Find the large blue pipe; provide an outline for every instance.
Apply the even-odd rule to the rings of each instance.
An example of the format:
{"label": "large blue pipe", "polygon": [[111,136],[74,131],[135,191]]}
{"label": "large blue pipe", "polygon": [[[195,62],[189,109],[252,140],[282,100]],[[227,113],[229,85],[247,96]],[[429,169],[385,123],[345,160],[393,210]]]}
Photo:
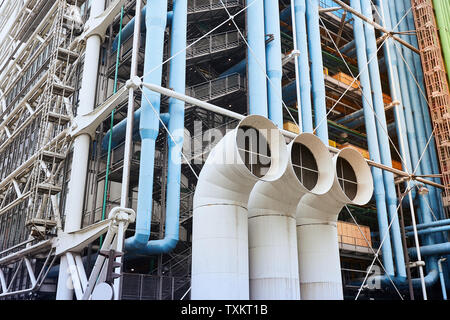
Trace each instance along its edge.
{"label": "large blue pipe", "polygon": [[[420,235],[431,233],[435,233],[442,232],[450,231],[450,226],[448,225],[444,226],[437,227],[431,228],[429,228],[421,230],[418,231],[417,234]],[[414,235],[414,231],[410,231],[406,233],[406,236],[412,236]]]}
{"label": "large blue pipe", "polygon": [[[416,139],[415,123],[411,107],[411,102],[407,77],[404,64],[400,57],[398,56],[397,51],[392,44],[390,45],[392,59],[397,67],[398,75],[398,80],[396,86],[399,87],[401,95],[404,109],[404,113],[406,121],[405,123],[409,146],[410,163],[408,163],[409,171],[414,170],[419,162],[420,157]],[[392,24],[397,24],[397,20],[395,8],[395,3],[388,1],[383,1],[385,14],[386,24],[389,18]],[[424,217],[427,219],[431,218],[431,212],[429,206],[428,208],[429,199],[428,195],[420,195],[419,199]],[[423,165],[422,161],[414,174],[422,174]],[[400,83],[404,84],[400,87],[399,82]]]}
{"label": "large blue pipe", "polygon": [[[429,256],[426,258],[427,274],[424,278],[425,286],[430,287],[434,285],[437,281],[439,277],[438,267],[436,258],[430,256],[427,252],[423,250],[424,246],[423,245],[420,249],[422,256]],[[390,278],[385,275],[383,276],[375,276],[376,280],[380,281],[381,284],[386,287],[391,287],[392,285],[391,281],[393,281],[397,288],[402,289],[406,289],[408,285],[407,279],[399,277]],[[420,278],[411,279],[412,285],[415,288],[420,288],[422,284]],[[414,258],[416,258],[415,253],[415,248],[413,249],[408,249],[409,254]],[[421,210],[424,208],[418,208],[417,211],[418,216],[422,216]]]}
{"label": "large blue pipe", "polygon": [[[123,43],[133,35],[134,31],[135,18],[132,18],[122,30],[121,37],[121,42]],[[140,29],[141,33],[146,31],[146,26],[146,14],[147,6],[144,6],[142,10],[141,11],[141,22]],[[119,41],[119,35],[117,35],[114,39],[112,44],[111,51],[112,53],[116,51]],[[173,11],[167,13],[167,23],[170,23],[172,19],[173,13]]]}
{"label": "large blue pipe", "polygon": [[322,55],[321,38],[319,24],[319,0],[306,0],[306,19],[308,34],[308,42],[311,61],[311,69],[312,91],[314,106],[314,117],[317,136],[328,146],[328,128],[326,119],[327,115],[326,104],[325,86]]}
{"label": "large blue pipe", "polygon": [[260,115],[268,118],[267,90],[266,71],[266,60],[264,14],[264,1],[253,1],[247,10],[247,39],[249,47],[247,55],[248,61],[248,77],[249,113],[253,115]]}
{"label": "large blue pipe", "polygon": [[[365,47],[364,27],[361,19],[355,17],[353,30],[355,39],[358,65],[360,73],[360,77],[363,93],[363,99],[362,99],[367,136],[368,147],[371,160],[381,164],[380,153],[375,121],[374,113],[371,106],[372,98],[372,93],[369,74],[367,67],[367,59]],[[391,243],[388,228],[388,215],[386,205],[386,201],[385,186],[382,172],[379,168],[372,167],[372,174],[374,182],[374,191],[377,208],[377,212],[380,235],[380,239],[384,239],[382,250],[383,263],[387,272],[391,277],[395,274],[394,270]],[[350,3],[353,9],[361,13],[360,0],[351,0]]]}
{"label": "large blue pipe", "polygon": [[[373,107],[377,116],[376,127],[376,131],[378,134],[378,138],[381,161],[382,165],[391,166],[392,162],[384,105],[380,73],[378,64],[376,40],[374,27],[366,22],[364,25],[364,32],[366,37],[368,66],[370,75],[371,87],[373,91]],[[383,174],[387,205],[389,216],[389,221],[392,221],[391,230],[391,236],[397,273],[399,277],[406,277],[406,270],[399,222],[397,212],[397,200],[393,173],[384,170]],[[373,21],[372,8],[370,0],[358,0],[354,2],[360,2],[363,15]],[[368,136],[371,132],[367,130]]]}
{"label": "large blue pipe", "polygon": [[[400,148],[401,154],[405,155],[403,166],[403,170],[410,172],[412,167],[409,149],[409,143],[407,139],[405,117],[403,109],[403,103],[401,95],[398,71],[398,63],[396,55],[394,53],[393,41],[389,36],[383,48],[385,57],[390,55],[390,59],[385,59],[386,67],[387,67],[389,83],[391,92],[397,92],[397,97],[395,97],[400,104],[397,108],[396,112],[394,112],[395,121],[397,128],[397,135],[400,142],[401,138]],[[383,26],[388,30],[392,30],[392,24],[387,5],[387,1],[383,1],[382,6],[384,14],[384,18],[382,22]],[[389,62],[391,62],[391,67],[390,69]],[[379,0],[377,3],[380,6]]]}
{"label": "large blue pipe", "polygon": [[218,78],[224,77],[229,75],[237,73],[241,75],[245,76],[246,69],[247,65],[247,61],[245,58],[238,63],[228,69],[222,73],[220,74]]}
{"label": "large blue pipe", "polygon": [[[306,7],[305,0],[295,0],[294,3],[295,20],[296,30],[293,30],[296,34],[297,45],[300,52],[298,67],[298,72],[300,79],[296,80],[300,82],[300,88],[301,102],[297,104],[301,109],[302,127],[304,132],[309,133],[313,133],[312,107],[311,98],[311,85],[309,61],[308,43],[306,29]],[[296,82],[294,81],[291,89],[296,101]],[[283,92],[283,99],[287,94],[289,89],[285,89]],[[291,11],[289,6],[288,11]]]}
{"label": "large blue pipe", "polygon": [[[401,88],[402,97],[404,104],[405,114],[407,127],[407,131],[413,168],[417,167],[417,171],[415,173],[420,175],[426,168],[424,162],[420,161],[420,157],[417,144],[419,143],[416,129],[419,125],[417,119],[414,119],[411,104],[412,102],[410,98],[411,88],[410,90],[404,63],[400,57],[397,50],[394,50],[394,54],[399,62],[398,67],[400,83],[404,84]],[[432,222],[432,217],[431,210],[429,205],[430,203],[428,194],[419,194],[419,199],[420,207],[417,209],[418,215],[422,215],[422,219],[423,223],[428,223]],[[388,2],[389,9],[389,13],[394,24],[397,24],[396,7],[394,2]],[[437,261],[433,256],[426,260],[428,266],[427,271],[437,269]],[[434,239],[435,237],[431,235],[425,235],[423,243],[427,245],[431,245],[435,243]]]}
{"label": "large blue pipe", "polygon": [[[401,61],[399,71],[404,74],[402,82],[406,84],[402,89],[409,89],[405,94],[409,92],[411,110],[406,104],[405,109],[408,118],[413,118],[414,122],[408,121],[408,125],[414,124],[414,130],[416,135],[416,139],[420,151],[426,150],[427,140],[423,118],[423,110],[421,107],[421,100],[416,83],[411,76],[407,76],[407,64],[414,75],[416,73],[412,51],[402,48],[406,62]],[[433,221],[432,214],[430,208],[441,218],[441,208],[439,195],[435,188],[429,188],[429,195],[424,195],[419,197],[421,204],[420,208],[423,214],[423,223],[429,223]],[[397,1],[394,3],[389,2],[391,14],[395,22],[400,21],[405,12],[404,1]],[[420,163],[420,174],[429,174],[433,173],[430,153],[426,151]],[[423,243],[428,247],[436,243],[446,241],[442,233],[437,233],[429,234],[425,234]],[[426,259],[427,267],[427,271],[437,269],[437,256],[431,256]],[[408,26],[405,19],[399,23],[400,31],[408,31]],[[405,35],[401,35],[406,41],[409,40]],[[415,114],[414,118],[411,113]],[[418,162],[414,161],[415,165]]]}
{"label": "large blue pipe", "polygon": [[[425,224],[420,224],[416,226],[418,231],[419,230],[434,227],[442,226],[446,225],[450,225],[450,219],[446,219],[446,220],[433,221],[433,222]],[[409,231],[413,230],[413,226],[409,226],[404,228],[406,229],[404,230]]]}
{"label": "large blue pipe", "polygon": [[[416,73],[412,51],[403,47],[399,50],[403,53],[406,63],[402,59],[401,64],[405,70],[407,81],[407,86],[409,90],[409,96],[411,101],[410,105],[413,115],[416,138],[418,145],[419,157],[424,150],[425,152],[420,163],[422,174],[432,174],[433,172],[429,150],[427,147],[428,137],[426,136],[424,120],[422,114],[421,101],[417,86],[412,75],[411,77],[409,70],[411,71],[413,75]],[[407,20],[402,18],[405,13],[405,9],[403,1],[394,1],[395,5],[394,4],[397,21],[400,21],[399,28],[400,32],[407,32],[408,30]],[[429,189],[429,199],[431,200],[430,204],[434,212],[440,215],[440,210],[439,205],[440,200],[435,188],[431,187]],[[400,34],[400,37],[407,42],[410,38],[404,34]],[[401,54],[397,51],[399,55]]]}
{"label": "large blue pipe", "polygon": [[[168,252],[175,248],[179,238],[180,185],[181,175],[181,155],[184,138],[184,118],[185,102],[174,98],[169,98],[169,112],[170,116],[169,120],[168,129],[172,136],[168,140],[169,149],[168,152],[168,170],[167,177],[165,235],[163,239],[149,241],[143,252],[147,254],[156,254]],[[187,24],[187,0],[173,0],[173,14],[170,46],[171,44],[171,55],[175,57],[170,62],[169,87],[179,93],[184,93],[186,85],[186,55],[184,49],[186,46]],[[182,53],[175,56],[178,52]]]}
{"label": "large blue pipe", "polygon": [[355,49],[355,41],[353,40],[349,42],[340,49],[340,52],[344,54],[346,54],[350,51],[354,49]]}
{"label": "large blue pipe", "polygon": [[[431,119],[427,102],[425,97],[426,91],[424,85],[424,79],[421,61],[419,54],[413,53],[413,57],[415,70],[415,75],[421,90],[419,93],[421,110],[425,128],[426,137],[433,136],[428,147],[427,152],[430,154],[432,167],[433,172],[437,174],[440,170],[437,154]],[[440,218],[445,220],[445,214],[442,203],[441,189],[437,189],[436,192],[438,196],[437,202],[440,210]],[[408,30],[415,30],[415,25],[412,11],[406,16],[407,26]],[[417,36],[412,32],[407,38],[409,43],[415,47],[418,48]],[[405,10],[409,10],[411,7],[411,2],[408,0],[403,0]],[[441,183],[440,178],[434,178],[435,183]]]}
{"label": "large blue pipe", "polygon": [[[421,246],[420,248],[420,252],[422,256],[432,256],[449,255],[450,253],[450,242],[445,242],[447,243],[442,243],[430,245]],[[407,250],[412,257],[412,258],[416,258],[417,256],[417,252],[416,248],[411,248]]]}
{"label": "large blue pipe", "polygon": [[[112,131],[111,146],[113,150],[115,148],[125,140],[127,120],[126,118],[120,122],[113,127]],[[139,131],[141,112],[141,108],[134,112],[133,129],[133,141],[140,141],[141,137]],[[102,150],[104,151],[108,150],[109,138],[111,133],[110,129],[105,135],[102,141]],[[167,126],[169,122],[169,113],[161,113],[160,116],[163,123]]]}
{"label": "large blue pipe", "polygon": [[268,78],[267,83],[268,115],[270,120],[280,128],[283,128],[283,118],[282,95],[282,68],[281,45],[280,25],[279,8],[278,0],[264,0],[264,11],[265,31],[266,35],[272,35],[273,39],[266,45],[266,66]]}
{"label": "large blue pipe", "polygon": [[[141,138],[141,153],[139,179],[139,193],[138,197],[137,210],[135,234],[131,237],[126,239],[125,244],[125,248],[129,251],[133,251],[144,248],[147,244],[150,234],[152,211],[152,200],[155,151],[155,142],[158,135],[159,127],[159,120],[153,109],[154,108],[159,116],[160,102],[160,94],[143,88],[143,95],[141,103],[141,115],[139,127]],[[148,5],[148,12],[145,17],[146,29],[146,43],[144,69],[144,82],[161,85],[162,75],[162,66],[164,43],[164,39],[167,17],[167,0],[151,1]]]}

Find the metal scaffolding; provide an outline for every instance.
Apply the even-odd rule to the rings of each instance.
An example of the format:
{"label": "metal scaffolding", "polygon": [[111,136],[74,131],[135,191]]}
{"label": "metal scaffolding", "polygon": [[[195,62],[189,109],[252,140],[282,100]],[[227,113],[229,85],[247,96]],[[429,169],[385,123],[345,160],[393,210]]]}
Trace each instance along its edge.
{"label": "metal scaffolding", "polygon": [[[8,38],[0,49],[3,63],[0,87],[4,106],[0,119],[0,248],[3,257],[51,238],[62,228],[63,220],[60,209],[64,186],[64,173],[70,142],[67,136],[68,126],[73,116],[77,99],[81,45],[75,38],[81,31],[80,16],[74,15],[73,7],[64,0],[52,1],[40,1],[26,1],[8,33]],[[0,265],[10,283],[8,289],[9,293],[23,287],[23,277],[11,277],[11,272],[16,272],[22,267],[22,260]],[[30,261],[24,257],[29,273],[39,264],[36,260]],[[44,251],[49,250],[48,246],[36,246]],[[33,287],[37,281],[30,275]]]}

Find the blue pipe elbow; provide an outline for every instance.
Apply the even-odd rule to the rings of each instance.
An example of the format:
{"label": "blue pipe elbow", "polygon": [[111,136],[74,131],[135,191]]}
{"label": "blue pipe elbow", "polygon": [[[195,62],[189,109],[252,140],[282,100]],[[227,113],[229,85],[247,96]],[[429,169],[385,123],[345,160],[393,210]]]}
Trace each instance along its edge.
{"label": "blue pipe elbow", "polygon": [[[142,97],[139,127],[139,131],[142,139],[141,146],[141,157],[139,177],[139,189],[135,232],[134,236],[125,240],[125,250],[138,250],[146,245],[150,237],[151,221],[152,217],[154,165],[155,153],[155,145],[159,130],[159,120],[155,113],[160,114],[160,95],[154,92],[144,88]],[[167,16],[167,0],[149,2],[149,12],[145,16],[145,26],[147,31],[146,36],[146,43],[144,69],[144,82],[160,85],[162,80],[162,66],[164,43],[164,39]]]}
{"label": "blue pipe elbow", "polygon": [[[121,42],[123,43],[127,40],[134,34],[134,30],[135,18],[132,18],[123,29],[122,31]],[[141,33],[145,32],[146,28],[145,24],[146,14],[146,10],[147,6],[144,6],[142,10],[141,11],[141,22],[140,31]],[[112,53],[116,52],[118,45],[119,39],[119,35],[118,35],[114,38],[111,49],[111,53]],[[170,23],[172,19],[173,15],[173,11],[167,13],[167,22]]]}
{"label": "blue pipe elbow", "polygon": [[[446,255],[450,254],[450,242],[445,242],[447,243],[442,243],[430,245],[421,246],[420,249],[421,256],[433,256]],[[409,248],[408,251],[412,258],[417,258],[417,252],[416,248]]]}
{"label": "blue pipe elbow", "polygon": [[[368,282],[374,284],[378,283],[385,288],[392,287],[392,281],[398,289],[403,290],[408,289],[408,283],[407,278],[403,277],[389,277],[385,275],[379,276],[369,277]],[[426,287],[433,286],[437,281],[439,277],[439,273],[438,273],[437,269],[432,269],[434,270],[429,271],[427,275],[424,278],[425,283]],[[413,288],[421,288],[421,278],[415,278],[411,280]]]}
{"label": "blue pipe elbow", "polygon": [[328,133],[326,104],[325,83],[323,69],[323,65],[321,41],[319,22],[319,0],[306,0],[306,20],[308,32],[308,42],[311,61],[311,69],[312,91],[315,117],[314,118],[317,136],[328,146]]}
{"label": "blue pipe elbow", "polygon": [[[112,139],[111,144],[112,150],[124,141],[126,134],[127,119],[126,118],[113,127],[112,132]],[[140,122],[141,108],[134,113],[133,126],[133,141],[141,141],[141,136],[139,130]],[[105,135],[102,141],[102,151],[108,151],[109,138],[111,134],[111,129]],[[168,125],[170,117],[170,113],[164,113],[160,115],[161,119],[166,126]]]}

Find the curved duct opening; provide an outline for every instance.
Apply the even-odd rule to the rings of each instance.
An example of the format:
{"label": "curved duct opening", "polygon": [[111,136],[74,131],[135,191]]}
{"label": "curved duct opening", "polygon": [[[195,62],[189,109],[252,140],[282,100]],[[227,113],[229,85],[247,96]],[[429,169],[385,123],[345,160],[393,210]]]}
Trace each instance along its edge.
{"label": "curved duct opening", "polygon": [[373,192],[373,183],[371,171],[365,160],[359,152],[351,148],[344,148],[335,156],[336,178],[340,187],[344,204],[364,205],[371,199]]}
{"label": "curved duct opening", "polygon": [[355,173],[350,163],[346,160],[342,158],[338,158],[336,165],[337,178],[342,189],[346,196],[351,200],[355,199],[357,192],[357,181]]}
{"label": "curved duct opening", "polygon": [[339,212],[347,204],[364,205],[371,199],[373,191],[373,183],[370,169],[365,160],[359,152],[350,148],[344,148],[333,159],[334,166],[333,170],[334,182],[330,191],[321,195],[307,194],[300,201],[296,212],[298,256],[300,288],[302,300],[342,300],[343,296],[337,228],[337,220]]}
{"label": "curved duct opening", "polygon": [[300,300],[300,295],[295,212],[298,203],[303,196],[310,193],[321,194],[328,192],[333,185],[334,177],[334,166],[327,148],[317,136],[306,132],[296,137],[288,146],[289,162],[285,172],[281,178],[271,182],[259,181],[252,190],[249,200],[248,234],[249,238],[249,260],[250,300]]}
{"label": "curved duct opening", "polygon": [[293,168],[297,178],[303,185],[309,192],[317,185],[319,173],[318,170],[317,163],[311,151],[304,145],[300,143],[294,143],[291,153],[291,160]]}
{"label": "curved duct opening", "polygon": [[193,222],[191,296],[192,300],[203,299],[219,300],[232,299],[237,300],[249,298],[248,231],[248,200],[251,191],[257,181],[273,181],[279,179],[285,171],[289,158],[284,138],[276,126],[269,120],[261,116],[254,115],[244,118],[235,129],[227,134],[222,139],[211,151],[200,174],[194,197]]}
{"label": "curved duct opening", "polygon": [[270,168],[271,164],[271,155],[270,148],[265,137],[262,135],[256,134],[255,128],[248,126],[243,126],[238,129],[236,141],[241,159],[245,164],[248,170],[254,175],[259,178],[265,177],[264,176]]}
{"label": "curved duct opening", "polygon": [[305,188],[313,194],[320,195],[327,193],[332,186],[334,177],[334,167],[331,156],[326,145],[316,136],[310,133],[303,133],[296,138],[292,143],[291,152],[291,161],[294,172],[298,180],[303,186]]}

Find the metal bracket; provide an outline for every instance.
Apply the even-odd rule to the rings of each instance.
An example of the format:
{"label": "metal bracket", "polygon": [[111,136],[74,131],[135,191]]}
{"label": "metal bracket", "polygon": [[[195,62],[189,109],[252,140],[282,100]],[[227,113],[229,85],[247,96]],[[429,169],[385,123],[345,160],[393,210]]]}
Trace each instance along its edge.
{"label": "metal bracket", "polygon": [[56,255],[60,255],[70,251],[72,252],[76,252],[80,251],[88,245],[91,242],[107,231],[111,223],[111,219],[106,219],[82,229],[77,231],[67,233],[65,232],[60,233],[56,239],[54,246],[56,250]]}
{"label": "metal bracket", "polygon": [[96,35],[100,36],[103,42],[108,26],[111,25],[114,19],[119,13],[121,9],[125,2],[125,0],[117,0],[109,6],[103,13],[96,17],[94,17],[88,20],[85,25],[85,29],[84,33],[80,36],[80,40],[85,41],[90,37]]}
{"label": "metal bracket", "polygon": [[108,219],[101,221],[82,229],[72,232],[64,232],[60,233],[53,244],[53,246],[56,250],[56,255],[60,255],[70,251],[71,252],[79,252],[94,240],[104,233],[109,229],[115,230],[120,223],[125,223],[125,229],[129,223],[134,223],[136,215],[134,210],[128,208],[114,207],[108,215]]}
{"label": "metal bracket", "polygon": [[417,262],[412,262],[409,264],[409,268],[420,267],[425,267],[425,265],[426,265],[424,261],[415,261]]}
{"label": "metal bracket", "polygon": [[79,115],[73,119],[72,127],[71,128],[69,134],[72,138],[82,134],[87,134],[94,138],[96,128],[109,116],[113,109],[114,109],[127,98],[128,90],[129,90],[127,86],[123,86],[123,87],[105,101],[98,107],[90,113],[83,115]]}

